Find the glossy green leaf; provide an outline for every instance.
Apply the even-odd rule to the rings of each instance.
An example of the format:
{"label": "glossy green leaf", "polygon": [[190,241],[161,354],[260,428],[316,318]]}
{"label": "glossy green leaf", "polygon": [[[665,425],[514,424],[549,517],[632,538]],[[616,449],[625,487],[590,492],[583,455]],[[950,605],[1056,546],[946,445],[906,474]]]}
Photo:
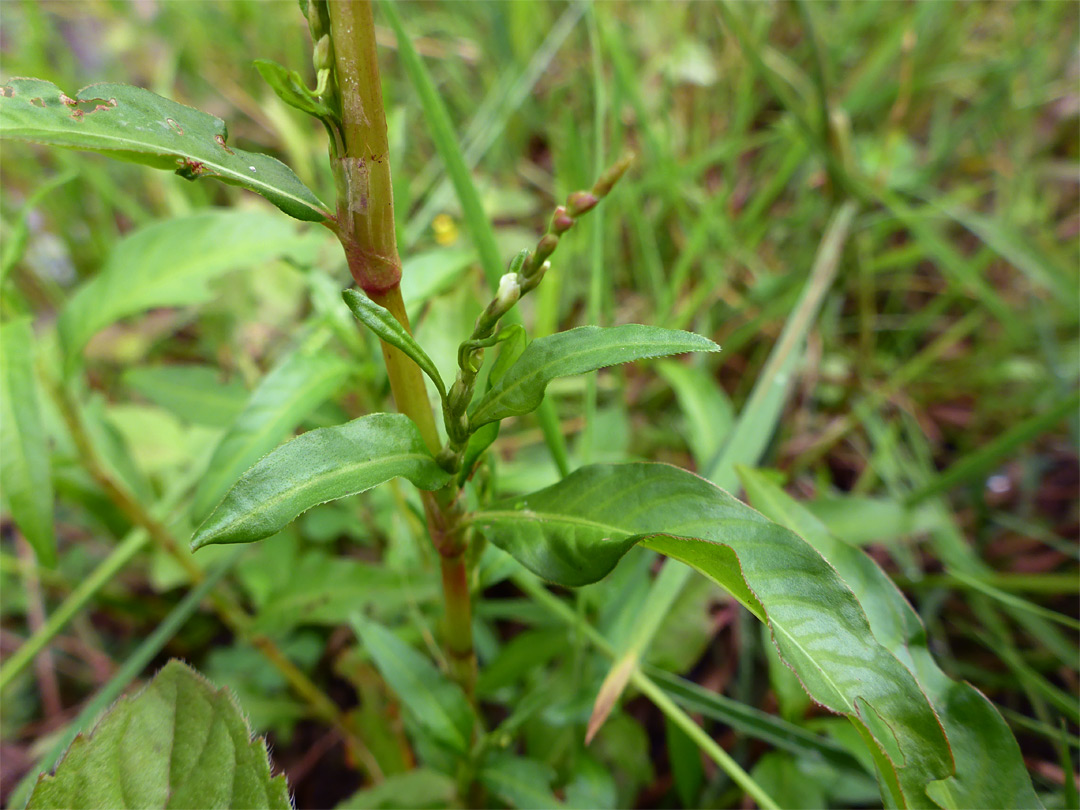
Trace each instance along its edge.
{"label": "glossy green leaf", "polygon": [[29,810],[82,807],[91,808],[268,808],[292,810],[284,776],[271,777],[266,741],[253,738],[245,719],[229,692],[214,687],[206,679],[180,661],[170,661],[142,691],[115,704],[97,725],[90,737],[77,737],[52,776],[42,777],[30,798]]}
{"label": "glossy green leaf", "polygon": [[760,472],[740,467],[739,473],[751,501],[769,517],[797,532],[831,564],[859,599],[875,637],[913,673],[938,713],[950,742],[956,763],[956,775],[931,785],[927,793],[945,807],[1039,807],[1039,802],[1033,790],[1019,748],[1009,728],[992,704],[969,683],[953,681],[939,668],[929,651],[925,630],[918,615],[882,569],[864,552],[835,538],[816,517]]}
{"label": "glossy green leaf", "polygon": [[49,448],[38,402],[38,392],[33,368],[34,336],[30,318],[21,318],[0,327],[0,482],[14,521],[43,564],[51,566],[56,562],[52,485]]}
{"label": "glossy green leaf", "polygon": [[118,320],[153,308],[183,306],[200,303],[212,298],[208,281],[236,268],[256,266],[301,247],[310,238],[271,213],[217,209],[152,224],[127,236],[113,247],[102,269],[69,299],[59,318],[60,339],[69,367],[94,334]]}
{"label": "glossy green leaf", "polygon": [[433,490],[445,485],[450,476],[435,463],[412,420],[402,414],[371,414],[338,426],[309,431],[277,448],[244,473],[196,533],[191,544],[193,549],[212,544],[253,542],[275,534],[308,509],[323,503],[363,492],[395,477],[405,477],[422,489]]}
{"label": "glossy green leaf", "polygon": [[[606,575],[628,549],[638,543],[689,565],[725,588],[770,627],[776,648],[817,702],[848,717],[867,733],[908,784],[926,785],[950,775],[954,764],[940,723],[912,674],[874,637],[861,606],[835,570],[807,543],[787,529],[773,523],[714,485],[685,471],[661,464],[594,465],[578,470],[558,484],[472,515],[469,520],[493,542],[541,577],[563,585],[585,585]],[[914,806],[931,804],[922,793],[905,798]]]}
{"label": "glossy green leaf", "polygon": [[332,218],[328,208],[300,181],[289,167],[272,157],[228,146],[226,124],[216,117],[134,86],[108,83],[89,85],[70,99],[54,84],[38,79],[16,78],[0,89],[0,137],[98,152],[120,160],[171,170],[190,180],[211,176],[260,194],[286,213],[300,220],[322,222]]}
{"label": "glossy green leaf", "polygon": [[388,685],[397,695],[419,725],[435,739],[460,753],[465,753],[471,743],[475,718],[465,695],[457,684],[445,677],[427,658],[404,642],[388,629],[355,613],[350,621],[351,625]]}
{"label": "glossy green leaf", "polygon": [[359,291],[348,289],[343,292],[343,298],[356,318],[369,328],[383,341],[398,348],[413,360],[431,379],[442,397],[446,396],[445,385],[437,368],[431,359],[411,335],[393,315],[390,311],[376,303]]}
{"label": "glossy green leaf", "polygon": [[536,339],[529,345],[501,379],[497,381],[477,404],[469,417],[473,428],[511,416],[528,413],[538,407],[548,384],[555,378],[583,373],[626,362],[693,351],[719,351],[719,347],[709,339],[691,333],[651,326],[631,324],[614,327],[585,326]]}
{"label": "glossy green leaf", "polygon": [[194,518],[202,520],[237,480],[242,473],[286,438],[308,414],[340,388],[350,371],[346,362],[326,351],[298,350],[288,356],[266,375],[252,394],[246,406],[220,441],[196,490],[193,506]]}
{"label": "glossy green leaf", "polygon": [[239,381],[223,381],[221,371],[214,366],[193,365],[166,365],[133,367],[123,373],[123,383],[142,396],[188,422],[215,427],[228,427],[245,407],[249,394]]}

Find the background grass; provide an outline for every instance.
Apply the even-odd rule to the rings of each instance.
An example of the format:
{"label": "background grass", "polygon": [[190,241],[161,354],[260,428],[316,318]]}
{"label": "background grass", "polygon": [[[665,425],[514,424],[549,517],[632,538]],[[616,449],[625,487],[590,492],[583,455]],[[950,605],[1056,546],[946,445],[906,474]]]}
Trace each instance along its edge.
{"label": "background grass", "polygon": [[[857,212],[819,315],[783,378],[788,395],[778,426],[757,434],[767,467],[844,539],[865,546],[896,577],[923,617],[945,670],[973,682],[1003,709],[1047,804],[1069,803],[1078,720],[1075,623],[1077,612],[1077,434],[1078,312],[1078,7],[1075,3],[606,4],[486,3],[406,4],[399,10],[449,110],[506,260],[534,240],[556,200],[590,183],[602,163],[632,149],[638,161],[601,209],[563,240],[552,271],[522,312],[533,336],[582,324],[640,322],[689,328],[718,340],[724,352],[687,363],[643,365],[551,386],[574,466],[589,461],[646,457],[710,472],[802,291],[827,224],[840,205],[852,200]],[[0,5],[1,78],[36,75],[70,92],[97,80],[134,83],[225,118],[233,144],[278,155],[326,200],[334,197],[322,130],[276,99],[250,62],[269,57],[309,75],[310,43],[294,2],[12,2]],[[362,592],[359,576],[378,560],[405,584],[382,610],[434,631],[438,611],[427,551],[402,489],[316,511],[240,561],[235,580],[264,628],[345,707],[357,705],[356,720],[386,763],[409,764],[389,696],[337,625]],[[197,309],[156,311],[110,328],[90,345],[88,379],[151,489],[159,494],[202,461],[213,432],[156,403],[124,376],[132,367],[193,362],[215,366],[243,394],[292,343],[301,325],[320,315],[318,284],[346,286],[345,262],[331,247],[306,264],[276,263],[222,278],[215,301]],[[31,311],[43,335],[72,288],[96,272],[116,240],[138,226],[212,205],[266,206],[240,191],[73,153],[5,142],[0,163],[5,244],[28,232],[3,302],[7,312]],[[480,658],[524,681],[544,670],[551,708],[528,728],[529,753],[567,775],[598,765],[623,774],[618,801],[656,807],[693,802],[723,807],[740,796],[721,775],[672,773],[667,749],[682,742],[643,699],[630,699],[592,750],[581,749],[583,722],[607,663],[582,645],[567,654],[562,631],[537,618],[534,604],[494,574],[478,619]],[[486,284],[389,30],[380,30],[401,253],[428,262],[415,276],[445,280],[417,306],[419,339],[446,370]],[[43,697],[42,675],[29,672],[3,697],[4,793],[33,758],[183,596],[182,578],[161,555],[146,553],[114,580],[53,645],[59,703]],[[257,726],[270,732],[302,806],[328,806],[362,783],[331,734],[309,718],[248,645],[233,642],[211,615],[199,613],[166,646],[239,691]],[[746,618],[703,586],[683,592],[650,650],[653,663],[809,729],[826,722],[797,699]],[[111,549],[126,527],[59,444],[54,460],[61,562],[55,571],[29,569],[6,522],[2,561],[3,651],[7,656],[38,621]],[[535,421],[523,420],[504,432],[498,480],[505,491],[542,486],[558,475]],[[386,381],[368,342],[342,336],[340,347],[362,358],[352,386],[308,417],[306,428],[385,407]],[[712,727],[719,740],[775,794],[795,771],[816,785],[805,755],[784,754],[729,728],[731,718]],[[648,584],[648,558],[633,573],[625,564],[609,589],[581,593],[577,609],[612,637]],[[308,605],[294,571],[325,577],[336,553],[355,561],[330,607]],[[531,655],[514,659],[505,640],[521,630],[532,634]],[[849,795],[821,793],[831,803],[866,802],[853,776]],[[28,207],[35,189],[72,175]]]}

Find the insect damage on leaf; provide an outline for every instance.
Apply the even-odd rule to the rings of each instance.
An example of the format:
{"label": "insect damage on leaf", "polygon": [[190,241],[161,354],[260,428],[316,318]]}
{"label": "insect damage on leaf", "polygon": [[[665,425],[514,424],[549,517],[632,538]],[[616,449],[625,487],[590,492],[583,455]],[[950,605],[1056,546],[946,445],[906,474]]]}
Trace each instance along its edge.
{"label": "insect damage on leaf", "polygon": [[81,89],[73,99],[50,82],[36,79],[13,79],[0,91],[0,137],[98,152],[117,159],[174,171],[188,180],[210,176],[261,194],[290,216],[306,221],[323,222],[333,219],[329,210],[285,164],[267,155],[230,148],[227,144],[228,132],[224,120],[133,86],[103,83]]}

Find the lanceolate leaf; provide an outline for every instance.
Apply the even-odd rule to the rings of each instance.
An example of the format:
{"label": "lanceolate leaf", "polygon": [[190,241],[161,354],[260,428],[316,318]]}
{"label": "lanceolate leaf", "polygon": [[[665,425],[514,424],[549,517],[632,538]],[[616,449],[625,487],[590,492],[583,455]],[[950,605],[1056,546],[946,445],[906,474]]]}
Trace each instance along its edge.
{"label": "lanceolate leaf", "polygon": [[60,339],[69,364],[75,359],[93,335],[121,318],[157,307],[183,306],[204,302],[212,296],[206,282],[230,270],[258,265],[300,247],[310,238],[271,213],[233,211],[217,209],[150,225],[126,237],[114,247],[101,271],[81,287],[65,306],[59,321]]}
{"label": "lanceolate leaf", "polygon": [[42,776],[27,806],[32,809],[86,807],[135,808],[267,808],[292,810],[284,776],[271,777],[267,747],[262,739],[253,740],[248,725],[228,691],[216,689],[198,673],[178,661],[170,661],[143,691],[114,705],[88,737],[77,736],[53,776]]}
{"label": "lanceolate leaf", "polygon": [[276,446],[294,430],[303,418],[340,388],[350,371],[345,361],[324,351],[298,350],[284,359],[262,379],[245,407],[221,440],[196,491],[192,510],[196,519],[205,517],[244,471]]}
{"label": "lanceolate leaf", "polygon": [[193,550],[211,544],[252,542],[275,534],[303,512],[319,504],[362,492],[395,477],[404,476],[422,489],[433,490],[445,485],[450,477],[435,462],[412,421],[402,414],[372,414],[338,426],[309,431],[276,449],[245,472],[198,531],[192,541]]}
{"label": "lanceolate leaf", "polygon": [[0,89],[0,137],[23,140],[103,153],[117,159],[172,170],[189,180],[209,176],[259,193],[293,218],[321,223],[332,217],[326,206],[306,187],[286,165],[267,155],[248,152],[228,145],[226,124],[216,117],[134,86],[106,83],[92,85],[79,91],[73,99],[67,96],[55,85],[40,79],[16,78]]}
{"label": "lanceolate leaf", "polygon": [[925,629],[918,615],[882,569],[864,552],[833,537],[816,517],[762,474],[743,467],[738,470],[750,500],[772,519],[799,533],[834,567],[862,604],[874,635],[915,675],[942,720],[956,760],[956,775],[930,786],[928,794],[945,807],[998,807],[1023,808],[1039,806],[1019,748],[1009,728],[992,704],[969,683],[953,681],[938,667],[928,649]]}
{"label": "lanceolate leaf", "polygon": [[586,326],[540,338],[529,344],[518,360],[492,387],[477,404],[470,417],[472,428],[511,416],[528,413],[539,406],[547,386],[555,378],[579,374],[620,363],[693,351],[719,351],[719,347],[709,339],[691,333],[650,326],[632,324],[613,327]]}
{"label": "lanceolate leaf", "polygon": [[0,484],[5,494],[14,521],[43,564],[51,566],[55,564],[55,539],[52,514],[53,496],[48,444],[38,405],[38,393],[33,369],[34,337],[30,320],[25,317],[0,327]]}
{"label": "lanceolate leaf", "polygon": [[428,659],[401,640],[388,629],[357,614],[350,620],[353,628],[384,679],[398,696],[420,726],[440,742],[461,753],[466,752],[470,744],[475,718],[465,695],[457,684],[442,675]]}
{"label": "lanceolate leaf", "polygon": [[412,336],[389,311],[358,291],[352,289],[343,291],[343,298],[356,318],[366,325],[383,341],[398,348],[411,358],[432,380],[441,396],[445,398],[446,394],[445,386],[436,366]]}
{"label": "lanceolate leaf", "polygon": [[[829,709],[846,715],[871,738],[883,761],[901,773],[905,784],[927,785],[952,774],[953,761],[942,727],[914,677],[874,636],[858,601],[836,572],[810,545],[788,530],[769,521],[727,493],[693,474],[662,464],[595,465],[577,471],[554,486],[472,515],[469,521],[540,577],[571,587],[596,581],[608,573],[626,551],[638,543],[688,564],[725,588],[770,627],[778,652],[799,675],[810,696]],[[922,791],[901,798],[913,807],[931,803]]]}

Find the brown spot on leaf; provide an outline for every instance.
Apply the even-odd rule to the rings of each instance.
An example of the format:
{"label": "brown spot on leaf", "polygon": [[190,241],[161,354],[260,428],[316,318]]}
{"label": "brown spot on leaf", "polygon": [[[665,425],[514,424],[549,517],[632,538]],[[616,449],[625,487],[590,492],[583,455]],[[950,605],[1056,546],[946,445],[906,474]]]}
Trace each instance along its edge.
{"label": "brown spot on leaf", "polygon": [[46,106],[42,98],[38,97],[30,98],[30,105],[37,106],[43,108]]}
{"label": "brown spot on leaf", "polygon": [[0,97],[12,97],[15,95],[14,88],[9,86],[0,86]]}
{"label": "brown spot on leaf", "polygon": [[235,154],[226,144],[224,135],[215,135],[215,140],[224,150],[230,154]]}
{"label": "brown spot on leaf", "polygon": [[77,106],[77,101],[69,97],[65,94],[61,92],[60,97],[62,103],[68,106],[73,107]]}
{"label": "brown spot on leaf", "polygon": [[176,131],[179,135],[183,135],[184,131],[182,127],[178,124],[178,122],[171,118],[167,118],[166,121],[169,126]]}
{"label": "brown spot on leaf", "polygon": [[79,121],[83,119],[84,115],[83,111],[79,109],[74,109],[70,116],[70,117],[75,120]]}

